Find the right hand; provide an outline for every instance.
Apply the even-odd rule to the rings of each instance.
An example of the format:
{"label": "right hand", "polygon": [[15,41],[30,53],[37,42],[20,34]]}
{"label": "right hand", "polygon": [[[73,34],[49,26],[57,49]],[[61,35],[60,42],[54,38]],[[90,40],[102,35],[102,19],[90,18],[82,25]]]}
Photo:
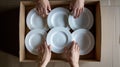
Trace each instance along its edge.
{"label": "right hand", "polygon": [[36,0],[36,8],[39,15],[43,17],[46,17],[51,10],[51,8],[50,4],[48,0]]}
{"label": "right hand", "polygon": [[67,60],[70,64],[72,67],[79,67],[79,59],[80,49],[78,45],[78,44],[73,41],[70,47],[66,47],[64,51],[65,58],[67,58]]}
{"label": "right hand", "polygon": [[38,56],[39,62],[40,60],[39,65],[41,67],[46,67],[51,58],[51,49],[49,44],[49,47],[45,41],[44,43],[39,46],[38,49],[39,55]]}

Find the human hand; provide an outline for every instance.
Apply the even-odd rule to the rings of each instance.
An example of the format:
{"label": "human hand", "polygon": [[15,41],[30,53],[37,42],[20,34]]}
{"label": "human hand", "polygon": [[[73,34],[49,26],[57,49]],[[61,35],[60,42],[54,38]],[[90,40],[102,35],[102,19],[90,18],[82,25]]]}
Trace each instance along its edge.
{"label": "human hand", "polygon": [[71,0],[70,6],[70,10],[72,10],[72,14],[74,17],[75,18],[79,17],[80,14],[83,10],[84,6],[84,0],[73,0],[72,2]]}
{"label": "human hand", "polygon": [[45,17],[46,17],[51,10],[51,8],[50,4],[48,0],[36,0],[36,6],[37,12],[40,16]]}
{"label": "human hand", "polygon": [[73,41],[70,47],[66,47],[64,51],[65,58],[67,58],[67,60],[70,64],[72,67],[79,67],[79,59],[80,49],[78,45],[78,44]]}
{"label": "human hand", "polygon": [[46,67],[46,66],[50,60],[51,58],[51,50],[50,45],[49,47],[45,41],[44,44],[40,45],[39,49],[38,47],[39,55],[38,56],[40,61],[39,66],[42,67]]}

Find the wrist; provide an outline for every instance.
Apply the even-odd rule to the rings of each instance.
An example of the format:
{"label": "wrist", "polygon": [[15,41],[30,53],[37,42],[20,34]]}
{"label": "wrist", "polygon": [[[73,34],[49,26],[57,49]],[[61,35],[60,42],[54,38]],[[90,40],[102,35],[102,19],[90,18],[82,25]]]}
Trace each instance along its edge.
{"label": "wrist", "polygon": [[44,62],[42,63],[43,62],[39,63],[39,67],[46,67],[47,65],[48,64]]}
{"label": "wrist", "polygon": [[69,64],[71,65],[69,66],[74,67],[79,67],[79,63],[76,63],[74,62]]}

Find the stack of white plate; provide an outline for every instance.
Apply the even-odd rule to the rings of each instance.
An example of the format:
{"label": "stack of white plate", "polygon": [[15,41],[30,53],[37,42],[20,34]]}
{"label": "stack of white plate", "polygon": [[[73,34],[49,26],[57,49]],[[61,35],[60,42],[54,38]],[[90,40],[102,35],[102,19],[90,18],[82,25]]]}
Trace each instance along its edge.
{"label": "stack of white plate", "polygon": [[79,17],[75,19],[72,15],[69,15],[68,20],[70,26],[73,31],[72,36],[73,39],[76,43],[77,41],[78,46],[79,44],[80,50],[80,55],[85,55],[91,52],[94,47],[95,41],[94,42],[94,37],[90,31],[89,32],[89,28],[90,30],[93,25],[94,20],[92,12],[88,9],[86,8],[85,7],[82,13],[81,13]]}
{"label": "stack of white plate", "polygon": [[[35,8],[30,11],[27,16],[26,20],[28,28],[31,30],[26,36],[25,40],[25,44],[28,51],[33,54],[35,55],[39,54],[38,53],[36,48],[44,41],[41,39],[46,39],[48,45],[51,45],[51,50],[56,53],[62,53],[64,51],[64,47],[70,46],[70,45],[72,41],[73,40],[77,42],[80,47],[80,55],[84,55],[87,54],[93,49],[94,45],[94,38],[91,32],[87,31],[92,27],[94,21],[93,16],[90,10],[86,8],[84,8],[84,10],[78,18],[76,19],[71,15],[70,14],[69,10],[65,8],[59,7],[54,9],[49,13],[49,14],[47,18],[44,19],[37,14]],[[74,31],[73,32],[71,35],[70,28]],[[48,29],[50,29],[50,30],[47,34]]]}
{"label": "stack of white plate", "polygon": [[38,55],[37,47],[42,44],[44,38],[45,40],[46,38],[47,32],[45,32],[49,30],[49,29],[47,25],[47,21],[45,20],[48,18],[43,18],[37,14],[36,9],[34,8],[32,9],[31,9],[27,16],[26,21],[27,27],[31,30],[26,36],[25,41],[25,45],[28,51],[33,54],[36,55]]}

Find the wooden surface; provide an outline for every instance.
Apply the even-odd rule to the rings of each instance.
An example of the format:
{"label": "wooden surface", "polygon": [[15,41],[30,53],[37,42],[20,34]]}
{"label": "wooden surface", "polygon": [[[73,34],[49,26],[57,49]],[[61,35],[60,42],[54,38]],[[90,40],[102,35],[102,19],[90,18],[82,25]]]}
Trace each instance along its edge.
{"label": "wooden surface", "polygon": [[[102,11],[101,9],[102,15],[102,47],[101,62],[80,62],[80,67],[120,67],[120,0],[101,0],[101,7]],[[19,63],[19,61],[18,57],[13,56],[6,53],[0,51],[0,67],[37,67],[36,63]],[[62,62],[58,63],[49,63],[47,67],[70,67],[68,63]]]}

